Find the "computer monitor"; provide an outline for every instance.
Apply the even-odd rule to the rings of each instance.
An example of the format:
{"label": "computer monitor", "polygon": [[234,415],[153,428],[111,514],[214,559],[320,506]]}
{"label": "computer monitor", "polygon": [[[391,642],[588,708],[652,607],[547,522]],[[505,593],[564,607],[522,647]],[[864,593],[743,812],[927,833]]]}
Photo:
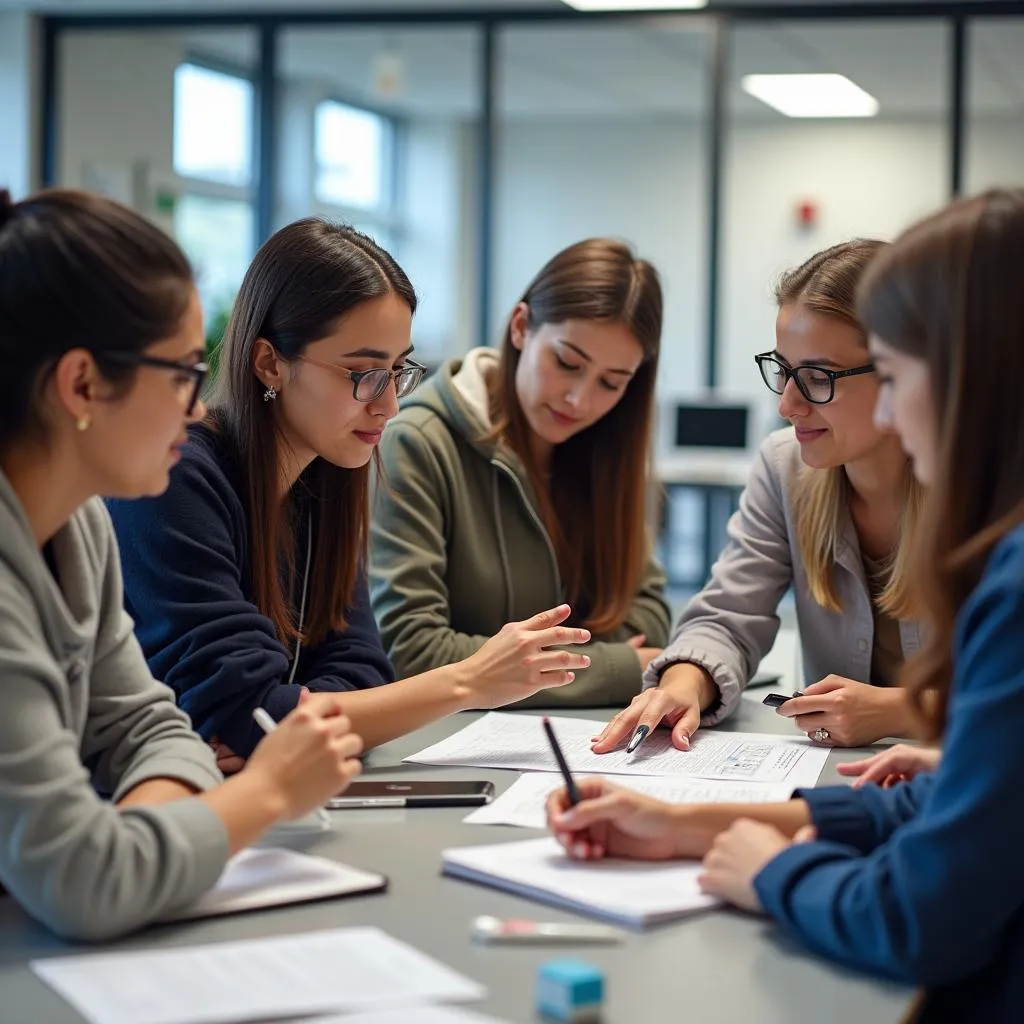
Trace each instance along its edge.
{"label": "computer monitor", "polygon": [[748,443],[749,407],[745,405],[736,405],[712,403],[680,403],[675,406],[675,434],[674,443],[676,447],[691,447],[737,449],[746,449]]}

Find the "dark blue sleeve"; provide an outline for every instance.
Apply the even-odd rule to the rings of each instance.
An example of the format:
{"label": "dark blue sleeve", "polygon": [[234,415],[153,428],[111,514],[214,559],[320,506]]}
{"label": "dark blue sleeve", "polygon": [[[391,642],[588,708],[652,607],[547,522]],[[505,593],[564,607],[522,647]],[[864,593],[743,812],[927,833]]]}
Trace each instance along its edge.
{"label": "dark blue sleeve", "polygon": [[[924,779],[889,797],[871,790],[858,795],[859,811],[827,795],[817,806],[823,823],[837,841],[792,846],[768,864],[754,881],[763,906],[787,931],[830,959],[902,981],[925,985],[954,982],[977,971],[993,959],[1008,923],[1024,907],[1024,873],[1020,869],[1020,852],[1024,847],[1024,816],[1020,812],[1020,787],[1024,770],[1024,555],[1020,552],[994,563],[962,612],[958,625],[955,676],[942,762],[933,779]],[[874,839],[880,844],[865,856]]]}
{"label": "dark blue sleeve", "polygon": [[371,610],[366,573],[362,571],[357,581],[351,607],[346,610],[346,630],[330,633],[322,643],[301,653],[295,680],[313,691],[339,691],[365,689],[394,681],[394,670],[383,648],[377,624]]}
{"label": "dark blue sleeve", "polygon": [[262,735],[251,718],[253,708],[263,707],[278,721],[296,706],[301,686],[286,685],[290,664],[289,653],[277,638],[273,623],[257,609],[243,590],[242,575],[246,559],[247,534],[241,502],[214,460],[193,441],[186,447],[182,461],[172,472],[169,487],[159,498],[108,502],[117,535],[123,564],[126,604],[153,674],[174,689],[180,706],[189,714],[197,731],[207,740],[217,737],[242,756],[248,756]]}
{"label": "dark blue sleeve", "polygon": [[820,839],[853,847],[863,854],[869,853],[885,841],[901,826],[913,818],[932,787],[934,779],[931,773],[921,773],[914,780],[884,790],[874,784],[853,790],[850,786],[835,786],[795,791],[794,797],[804,799],[809,806],[812,819]]}

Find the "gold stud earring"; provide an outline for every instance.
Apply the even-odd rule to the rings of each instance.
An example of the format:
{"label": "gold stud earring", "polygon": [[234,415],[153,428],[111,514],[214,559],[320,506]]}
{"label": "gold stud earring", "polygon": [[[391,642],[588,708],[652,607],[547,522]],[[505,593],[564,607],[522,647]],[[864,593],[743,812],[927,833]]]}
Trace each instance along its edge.
{"label": "gold stud earring", "polygon": [[82,416],[77,419],[75,424],[78,431],[81,432],[88,430],[91,425],[91,419],[86,416]]}

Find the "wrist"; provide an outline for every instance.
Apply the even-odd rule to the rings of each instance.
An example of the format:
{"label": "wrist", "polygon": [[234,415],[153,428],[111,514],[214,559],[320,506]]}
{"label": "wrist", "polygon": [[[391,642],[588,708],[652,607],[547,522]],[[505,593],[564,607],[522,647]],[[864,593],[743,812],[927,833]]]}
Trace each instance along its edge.
{"label": "wrist", "polygon": [[448,686],[453,713],[463,711],[478,709],[480,703],[475,700],[475,693],[472,682],[477,676],[473,666],[471,657],[448,666],[445,670],[448,675]]}
{"label": "wrist", "polygon": [[267,826],[285,817],[289,810],[289,800],[277,774],[267,770],[261,763],[250,760],[241,771],[226,780],[220,789],[230,795],[231,799],[249,806],[256,817],[265,822]]}
{"label": "wrist", "polygon": [[693,702],[698,704],[702,712],[714,704],[719,698],[719,690],[712,677],[704,668],[691,662],[684,662],[671,665],[663,671],[659,681],[659,689],[665,690],[682,699],[688,698]]}
{"label": "wrist", "polygon": [[709,850],[716,833],[705,819],[700,805],[673,805],[671,809],[672,823],[672,836],[675,849],[674,856],[679,859],[696,859],[703,858]]}

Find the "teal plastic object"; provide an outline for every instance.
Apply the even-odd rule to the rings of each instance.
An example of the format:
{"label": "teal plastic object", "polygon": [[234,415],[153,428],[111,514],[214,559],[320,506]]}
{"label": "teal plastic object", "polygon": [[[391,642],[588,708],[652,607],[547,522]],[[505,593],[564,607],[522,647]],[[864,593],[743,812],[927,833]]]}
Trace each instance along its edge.
{"label": "teal plastic object", "polygon": [[536,1007],[538,1012],[550,1019],[578,1024],[598,1019],[604,993],[604,977],[602,972],[591,964],[575,959],[559,959],[542,964],[538,972],[536,994]]}

